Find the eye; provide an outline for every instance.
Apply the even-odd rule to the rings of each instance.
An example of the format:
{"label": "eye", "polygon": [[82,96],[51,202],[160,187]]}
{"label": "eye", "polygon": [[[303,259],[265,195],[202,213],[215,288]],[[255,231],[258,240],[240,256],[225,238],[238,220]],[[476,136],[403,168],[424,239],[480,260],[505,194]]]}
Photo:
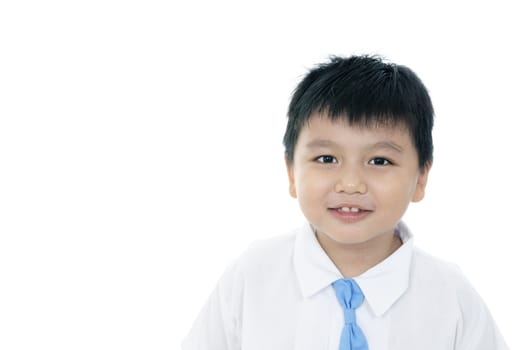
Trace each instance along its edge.
{"label": "eye", "polygon": [[369,160],[368,164],[378,166],[384,166],[391,165],[392,163],[392,162],[384,158],[380,157],[376,157],[370,160]]}
{"label": "eye", "polygon": [[337,159],[333,156],[327,155],[323,155],[318,157],[314,160],[317,162],[326,164],[331,163],[337,163]]}

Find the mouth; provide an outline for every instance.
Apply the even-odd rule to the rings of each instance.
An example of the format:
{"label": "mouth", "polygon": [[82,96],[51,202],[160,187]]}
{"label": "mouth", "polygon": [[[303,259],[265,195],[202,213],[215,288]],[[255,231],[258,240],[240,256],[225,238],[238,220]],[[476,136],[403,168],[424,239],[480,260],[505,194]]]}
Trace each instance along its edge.
{"label": "mouth", "polygon": [[346,213],[358,213],[365,210],[362,209],[357,207],[341,207],[339,208],[335,208],[335,210],[340,211]]}
{"label": "mouth", "polygon": [[341,206],[343,207],[328,208],[329,211],[337,218],[342,221],[349,222],[355,222],[359,221],[363,219],[374,211],[362,208],[353,206]]}

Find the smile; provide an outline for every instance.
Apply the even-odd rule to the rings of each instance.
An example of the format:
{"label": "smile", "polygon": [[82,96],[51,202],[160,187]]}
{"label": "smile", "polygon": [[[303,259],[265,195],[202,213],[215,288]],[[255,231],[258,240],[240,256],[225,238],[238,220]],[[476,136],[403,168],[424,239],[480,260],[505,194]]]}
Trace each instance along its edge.
{"label": "smile", "polygon": [[346,206],[342,206],[344,207],[329,208],[329,210],[333,216],[342,221],[349,223],[357,222],[363,219],[373,212],[372,211],[356,207]]}

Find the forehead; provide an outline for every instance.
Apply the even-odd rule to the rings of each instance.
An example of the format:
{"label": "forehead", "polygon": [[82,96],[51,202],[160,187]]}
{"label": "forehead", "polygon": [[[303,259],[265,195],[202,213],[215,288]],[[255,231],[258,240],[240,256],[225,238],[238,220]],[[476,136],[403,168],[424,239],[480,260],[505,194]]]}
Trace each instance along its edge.
{"label": "forehead", "polygon": [[402,123],[381,123],[379,122],[350,124],[345,118],[338,118],[334,119],[324,116],[312,116],[306,123],[300,132],[298,142],[300,144],[313,141],[315,139],[330,141],[334,143],[358,143],[371,141],[372,142],[382,140],[389,140],[408,146],[412,144],[411,138],[407,126]]}

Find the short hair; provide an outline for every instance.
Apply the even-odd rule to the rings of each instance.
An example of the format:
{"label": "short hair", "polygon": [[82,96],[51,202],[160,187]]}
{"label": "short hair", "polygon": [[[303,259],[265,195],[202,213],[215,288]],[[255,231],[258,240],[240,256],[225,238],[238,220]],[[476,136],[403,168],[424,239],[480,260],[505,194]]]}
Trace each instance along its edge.
{"label": "short hair", "polygon": [[406,126],[418,154],[419,167],[422,169],[433,160],[433,148],[432,131],[434,119],[434,110],[428,91],[417,75],[407,67],[386,62],[378,56],[361,55],[346,58],[334,56],[330,57],[329,62],[320,64],[308,72],[295,89],[288,108],[288,121],[283,141],[287,161],[292,164],[294,159],[294,152],[300,132],[304,126],[315,113],[320,113],[334,120],[346,118],[350,124],[367,126],[374,125]]}

